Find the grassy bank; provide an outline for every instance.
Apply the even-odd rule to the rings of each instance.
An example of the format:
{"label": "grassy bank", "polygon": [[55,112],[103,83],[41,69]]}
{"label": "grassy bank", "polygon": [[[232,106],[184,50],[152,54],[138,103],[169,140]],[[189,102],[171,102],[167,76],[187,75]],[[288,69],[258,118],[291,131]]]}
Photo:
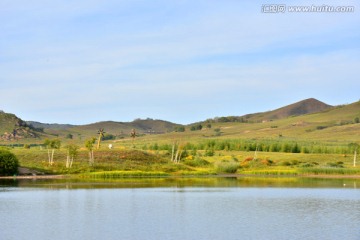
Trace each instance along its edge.
{"label": "grassy bank", "polygon": [[102,179],[137,177],[189,176],[219,175],[226,174],[286,176],[329,175],[360,175],[360,167],[353,167],[353,157],[342,154],[323,154],[267,152],[237,151],[215,151],[210,154],[205,150],[189,151],[181,159],[179,163],[170,162],[171,157],[169,151],[165,150],[145,150],[129,148],[106,149],[102,149],[94,151],[94,155],[95,161],[93,165],[89,164],[89,152],[85,149],[80,149],[74,160],[73,164],[71,168],[66,167],[67,152],[66,149],[62,149],[54,151],[54,164],[49,166],[47,149],[37,147],[32,149],[16,148],[10,149],[18,158],[21,166],[49,174],[75,174],[84,178],[104,178]]}

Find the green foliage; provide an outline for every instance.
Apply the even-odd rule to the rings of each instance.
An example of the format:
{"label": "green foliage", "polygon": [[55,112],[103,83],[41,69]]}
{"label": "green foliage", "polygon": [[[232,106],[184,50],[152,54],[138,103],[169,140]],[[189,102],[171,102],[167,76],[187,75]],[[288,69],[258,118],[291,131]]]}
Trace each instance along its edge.
{"label": "green foliage", "polygon": [[360,121],[359,117],[355,117],[357,118],[354,118],[354,123],[360,123]]}
{"label": "green foliage", "polygon": [[340,161],[336,162],[330,162],[326,164],[328,167],[341,168],[345,167],[343,165],[344,163]]}
{"label": "green foliage", "polygon": [[190,130],[193,131],[201,130],[203,127],[201,124],[197,124],[192,126],[191,126]]}
{"label": "green foliage", "polygon": [[73,139],[73,135],[70,133],[69,132],[66,136],[67,139]]}
{"label": "green foliage", "polygon": [[215,152],[213,148],[208,148],[207,150],[206,148],[205,155],[206,156],[214,156]]}
{"label": "green foliage", "polygon": [[106,133],[105,135],[104,133],[104,137],[103,135],[102,140],[105,140],[103,141],[108,140],[115,140],[116,138],[116,136],[111,134]]}
{"label": "green foliage", "polygon": [[299,173],[306,175],[308,174],[321,175],[326,175],[330,174],[335,175],[356,175],[360,174],[360,170],[359,168],[355,169],[343,168],[333,168],[335,167],[320,168],[316,167],[318,168],[305,168],[299,169]]}
{"label": "green foliage", "polygon": [[58,139],[45,139],[44,144],[47,148],[54,149],[60,149],[61,145],[61,141]]}
{"label": "green foliage", "polygon": [[5,176],[17,174],[18,170],[19,164],[17,157],[12,153],[11,152],[6,150],[0,149],[0,176]]}
{"label": "green foliage", "polygon": [[93,150],[95,142],[96,142],[96,138],[94,137],[85,141],[85,146],[89,151]]}
{"label": "green foliage", "polygon": [[194,157],[196,158],[192,160],[186,159],[184,160],[184,164],[194,167],[202,167],[210,165],[211,164],[207,161],[201,158],[197,157]]}
{"label": "green foliage", "polygon": [[244,123],[248,121],[243,117],[233,116],[228,116],[226,117],[218,117],[213,119],[209,119],[210,122],[218,122],[222,123],[229,122],[239,122]]}
{"label": "green foliage", "polygon": [[78,146],[74,144],[69,144],[66,146],[65,147],[68,151],[68,156],[73,157],[71,158],[75,158],[78,154],[78,152],[79,146]]}
{"label": "green foliage", "polygon": [[175,132],[185,132],[185,127],[183,126],[178,126],[174,128]]}
{"label": "green foliage", "polygon": [[236,173],[237,171],[240,167],[239,163],[231,162],[219,162],[221,163],[216,163],[215,167],[217,172],[220,173]]}

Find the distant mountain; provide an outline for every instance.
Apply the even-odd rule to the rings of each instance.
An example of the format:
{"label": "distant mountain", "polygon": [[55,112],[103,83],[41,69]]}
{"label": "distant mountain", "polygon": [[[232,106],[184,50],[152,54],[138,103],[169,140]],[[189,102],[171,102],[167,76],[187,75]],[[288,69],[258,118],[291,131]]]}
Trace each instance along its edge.
{"label": "distant mountain", "polygon": [[64,130],[66,130],[75,126],[76,125],[66,124],[62,124],[52,123],[52,124],[36,122],[34,121],[26,121],[27,124],[33,126],[35,128],[42,129],[46,130],[45,129]]}
{"label": "distant mountain", "polygon": [[147,119],[137,119],[131,122],[125,122],[105,121],[83,125],[59,124],[53,124],[43,123],[31,121],[26,122],[28,125],[45,133],[48,134],[61,137],[65,137],[70,135],[75,136],[88,137],[96,135],[98,130],[101,128],[105,129],[106,134],[109,134],[117,136],[129,136],[132,129],[135,129],[138,134],[160,134],[168,132],[173,131],[176,126],[180,125],[166,121],[150,119]]}
{"label": "distant mountain", "polygon": [[266,121],[269,120],[273,120],[286,118],[292,116],[296,116],[320,112],[327,110],[334,107],[318,100],[313,98],[309,98],[280,108],[275,110],[270,111],[256,114],[253,114],[249,119]]}
{"label": "distant mountain", "polygon": [[38,137],[42,134],[39,130],[28,124],[24,121],[13,114],[7,113],[0,111],[0,140],[4,140],[9,141],[17,140],[25,138],[34,138]]}
{"label": "distant mountain", "polygon": [[96,133],[99,128],[103,128],[107,133],[115,135],[120,135],[124,134],[129,135],[132,129],[134,129],[140,134],[159,134],[173,131],[176,126],[179,126],[179,124],[172,123],[167,121],[150,119],[138,119],[131,122],[121,122],[107,121],[94,123],[92,124],[77,126],[67,129],[69,131],[81,132],[86,133],[92,133],[90,134]]}
{"label": "distant mountain", "polygon": [[213,119],[207,121],[224,122],[256,122],[269,121],[273,120],[282,119],[292,116],[297,116],[314,113],[321,112],[333,108],[333,106],[329,105],[318,100],[313,98],[310,98],[279,108],[271,111],[255,113],[245,115],[241,116],[234,116],[220,117]]}

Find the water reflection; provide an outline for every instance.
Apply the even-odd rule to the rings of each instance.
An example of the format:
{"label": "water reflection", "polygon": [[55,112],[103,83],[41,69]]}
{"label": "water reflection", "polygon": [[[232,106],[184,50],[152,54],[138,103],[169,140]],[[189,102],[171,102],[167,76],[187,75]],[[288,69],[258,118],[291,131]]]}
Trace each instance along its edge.
{"label": "water reflection", "polygon": [[145,178],[103,179],[90,180],[86,179],[15,179],[0,179],[0,187],[24,187],[57,189],[86,189],[109,188],[143,188],[166,187],[180,188],[191,187],[216,187],[220,188],[233,187],[245,187],[268,188],[286,187],[287,188],[353,188],[357,189],[360,184],[360,179],[334,178],[315,178],[293,177],[246,177],[241,176],[237,177],[210,177],[188,178],[175,177],[163,178]]}

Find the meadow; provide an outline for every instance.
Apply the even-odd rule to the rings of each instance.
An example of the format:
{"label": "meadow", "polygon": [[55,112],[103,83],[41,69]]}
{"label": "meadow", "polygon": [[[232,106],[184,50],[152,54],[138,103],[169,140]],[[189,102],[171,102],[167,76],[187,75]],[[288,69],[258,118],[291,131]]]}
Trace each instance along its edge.
{"label": "meadow", "polygon": [[[359,117],[360,101],[346,106],[340,106],[318,113],[308,114],[267,121],[261,121],[261,114],[256,118],[238,122],[232,122],[210,119],[206,121],[185,126],[177,126],[174,130],[160,134],[137,132],[131,137],[131,133],[122,130],[120,135],[115,132],[120,123],[110,122],[105,122],[76,127],[74,133],[70,128],[39,138],[26,138],[14,141],[0,143],[11,149],[18,158],[21,166],[33,169],[49,174],[76,174],[89,177],[105,177],[163,176],[174,175],[184,176],[191,175],[208,175],[231,174],[262,175],[360,175],[359,163],[354,163],[354,152],[360,153],[360,128]],[[89,151],[85,143],[93,138],[98,139],[98,129],[105,129],[106,134],[100,148],[96,149],[97,141],[93,141],[94,157],[93,164],[89,158]],[[49,165],[49,149],[43,144],[46,137],[52,139],[58,139],[62,146],[54,151],[54,163]],[[73,148],[71,167],[69,167],[69,145]],[[144,124],[149,120],[140,120],[133,123]],[[154,124],[164,124],[164,122],[150,120]],[[112,149],[107,148],[111,143]]]}
{"label": "meadow", "polygon": [[[352,154],[353,146],[325,146],[313,148],[311,144],[304,144],[289,142],[282,143],[269,141],[257,142],[234,140],[206,140],[194,144],[188,143],[181,145],[175,145],[178,149],[182,148],[181,155],[179,152],[179,161],[172,161],[172,147],[171,143],[154,144],[134,143],[127,147],[128,141],[116,142],[112,141],[113,149],[107,149],[108,142],[104,142],[99,150],[94,150],[94,163],[89,162],[89,151],[83,147],[78,150],[71,168],[66,166],[68,151],[64,147],[54,151],[54,162],[51,166],[48,161],[48,149],[42,146],[34,146],[30,148],[17,147],[10,149],[17,157],[21,166],[39,171],[48,174],[75,175],[82,178],[105,178],[150,177],[181,176],[204,176],[230,174],[253,175],[286,176],[331,175],[360,175],[360,166],[353,167],[354,159]],[[301,151],[301,149],[316,149],[313,151]],[[280,146],[274,149],[270,146]],[[269,151],[273,149],[277,151]]]}

